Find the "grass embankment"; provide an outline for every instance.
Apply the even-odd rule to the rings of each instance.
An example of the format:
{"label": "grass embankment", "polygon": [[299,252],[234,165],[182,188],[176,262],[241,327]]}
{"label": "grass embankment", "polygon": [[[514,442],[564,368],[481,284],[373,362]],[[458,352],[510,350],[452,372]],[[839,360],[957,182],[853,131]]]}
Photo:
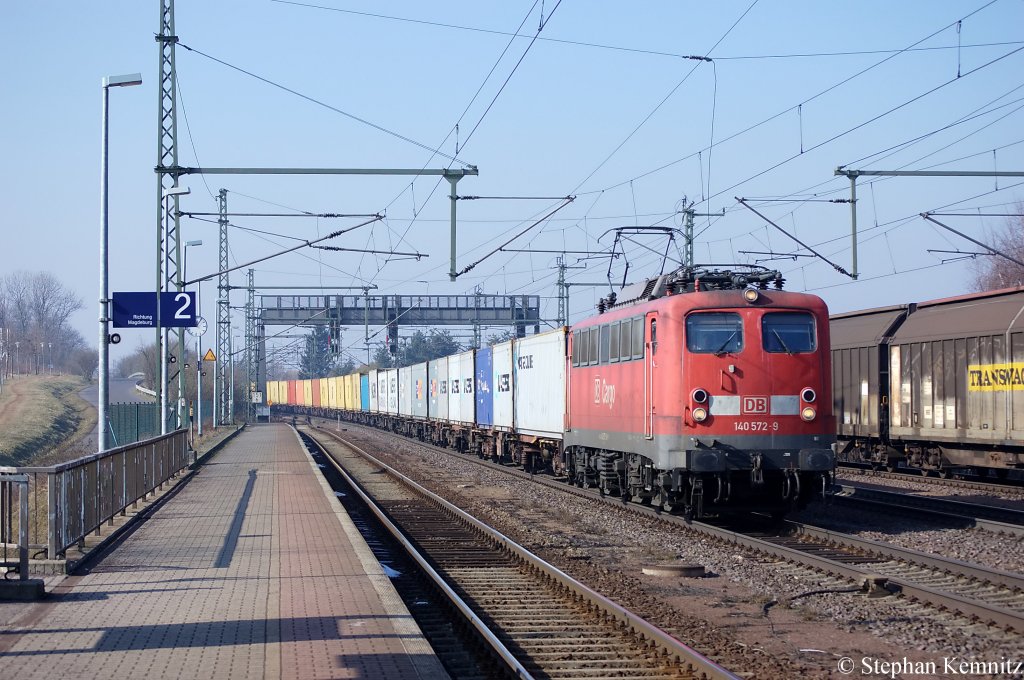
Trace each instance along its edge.
{"label": "grass embankment", "polygon": [[77,456],[74,444],[94,429],[97,417],[95,409],[77,394],[87,383],[81,377],[44,375],[40,376],[20,376],[6,382],[0,395],[0,465],[52,464]]}

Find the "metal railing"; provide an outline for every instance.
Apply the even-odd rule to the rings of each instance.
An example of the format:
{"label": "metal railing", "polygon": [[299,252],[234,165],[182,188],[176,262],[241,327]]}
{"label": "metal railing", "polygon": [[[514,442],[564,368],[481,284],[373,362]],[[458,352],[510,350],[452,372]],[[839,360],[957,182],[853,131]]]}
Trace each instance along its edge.
{"label": "metal railing", "polygon": [[[9,573],[16,572],[22,581],[28,579],[29,543],[28,521],[29,515],[29,479],[27,474],[16,474],[15,468],[0,467],[0,569],[4,570],[0,578],[6,578]],[[15,524],[15,514],[19,518]]]}
{"label": "metal railing", "polygon": [[28,506],[22,526],[28,535],[28,547],[54,560],[72,546],[83,544],[86,536],[101,529],[104,524],[153,492],[192,462],[186,430],[178,430],[171,433],[87,456],[58,465],[46,467],[19,467],[14,470],[27,479],[22,502]]}

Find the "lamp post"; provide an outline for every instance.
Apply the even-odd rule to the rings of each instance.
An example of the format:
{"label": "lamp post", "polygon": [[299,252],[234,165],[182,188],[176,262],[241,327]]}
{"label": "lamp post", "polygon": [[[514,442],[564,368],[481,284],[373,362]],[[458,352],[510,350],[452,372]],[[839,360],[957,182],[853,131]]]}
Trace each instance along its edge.
{"label": "lamp post", "polygon": [[[201,379],[202,373],[201,336],[205,329],[200,326],[194,330],[196,341],[197,386],[196,413],[196,417],[198,428],[198,436],[202,437],[202,410],[201,406],[202,390],[202,383]],[[191,246],[201,246],[204,242],[201,240],[185,241],[183,255],[182,280],[187,282],[187,260],[188,248]],[[196,306],[197,314],[197,319],[201,319],[201,301],[198,294],[201,289],[201,282],[197,284],[197,302]]]}
{"label": "lamp post", "polygon": [[[161,308],[160,297],[165,285],[163,269],[164,256],[162,246],[158,261],[157,284],[156,325],[158,352],[160,383],[160,430],[162,435],[167,433],[167,379],[167,351],[166,332],[161,323]],[[167,201],[172,197],[190,194],[189,187],[173,186],[163,191],[164,209],[164,215],[170,220],[170,212]],[[166,243],[169,224],[165,223],[163,229],[162,242]]]}
{"label": "lamp post", "polygon": [[97,445],[100,452],[107,449],[107,414],[109,398],[109,359],[108,306],[109,302],[108,287],[108,133],[109,88],[141,85],[142,81],[141,73],[104,77],[101,82],[102,94],[101,157],[101,186],[100,265],[99,333],[98,342],[98,410]]}

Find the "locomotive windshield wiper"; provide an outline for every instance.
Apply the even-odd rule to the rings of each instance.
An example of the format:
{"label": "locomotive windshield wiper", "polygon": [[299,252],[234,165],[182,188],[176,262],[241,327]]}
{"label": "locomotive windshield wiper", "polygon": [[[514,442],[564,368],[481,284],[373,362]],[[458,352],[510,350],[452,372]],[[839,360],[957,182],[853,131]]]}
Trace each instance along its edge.
{"label": "locomotive windshield wiper", "polygon": [[732,341],[737,335],[737,331],[733,331],[726,339],[718,349],[714,352],[715,356],[721,356],[727,353],[726,348]]}
{"label": "locomotive windshield wiper", "polygon": [[776,329],[772,329],[772,332],[778,340],[780,344],[784,350],[788,355],[792,355],[793,353],[788,347],[781,336]]}

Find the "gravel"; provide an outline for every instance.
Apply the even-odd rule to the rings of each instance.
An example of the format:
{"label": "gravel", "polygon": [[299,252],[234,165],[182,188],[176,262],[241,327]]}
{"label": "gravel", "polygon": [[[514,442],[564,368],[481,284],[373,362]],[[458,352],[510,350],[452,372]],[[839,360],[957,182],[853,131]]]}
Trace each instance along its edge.
{"label": "gravel", "polygon": [[1019,536],[1010,536],[972,528],[944,527],[919,516],[895,514],[861,508],[853,515],[848,507],[837,504],[819,504],[793,516],[794,520],[884,543],[1008,571],[1019,572],[1024,564],[1024,543]]}
{"label": "gravel", "polygon": [[1024,498],[1024,488],[1008,486],[1004,489],[984,490],[966,488],[915,480],[911,478],[892,478],[873,475],[870,470],[839,468],[837,472],[837,480],[843,483],[886,490],[900,489],[920,495],[947,498],[966,502],[987,504],[999,507],[1009,507],[1019,509]]}
{"label": "gravel", "polygon": [[[341,435],[370,449],[372,453],[614,600],[620,591],[633,593],[630,605],[638,614],[700,648],[710,639],[726,638],[744,654],[777,661],[784,658],[805,677],[833,676],[837,656],[898,660],[902,658],[941,662],[943,656],[990,661],[1020,656],[1020,638],[952,614],[939,612],[902,598],[867,599],[864,595],[834,592],[808,595],[811,591],[847,589],[851,585],[805,568],[755,556],[683,529],[565,493],[477,465],[465,457],[430,451],[412,442],[366,429],[351,426]],[[853,521],[828,508],[812,512],[816,523],[831,522],[838,530],[925,551],[935,552],[1004,569],[1019,570],[1023,550],[1020,542],[974,530],[937,530],[908,519],[866,515]],[[647,577],[639,575],[643,564],[693,563],[706,566],[710,578],[696,579]],[[776,677],[781,668],[758,673],[758,677]]]}

